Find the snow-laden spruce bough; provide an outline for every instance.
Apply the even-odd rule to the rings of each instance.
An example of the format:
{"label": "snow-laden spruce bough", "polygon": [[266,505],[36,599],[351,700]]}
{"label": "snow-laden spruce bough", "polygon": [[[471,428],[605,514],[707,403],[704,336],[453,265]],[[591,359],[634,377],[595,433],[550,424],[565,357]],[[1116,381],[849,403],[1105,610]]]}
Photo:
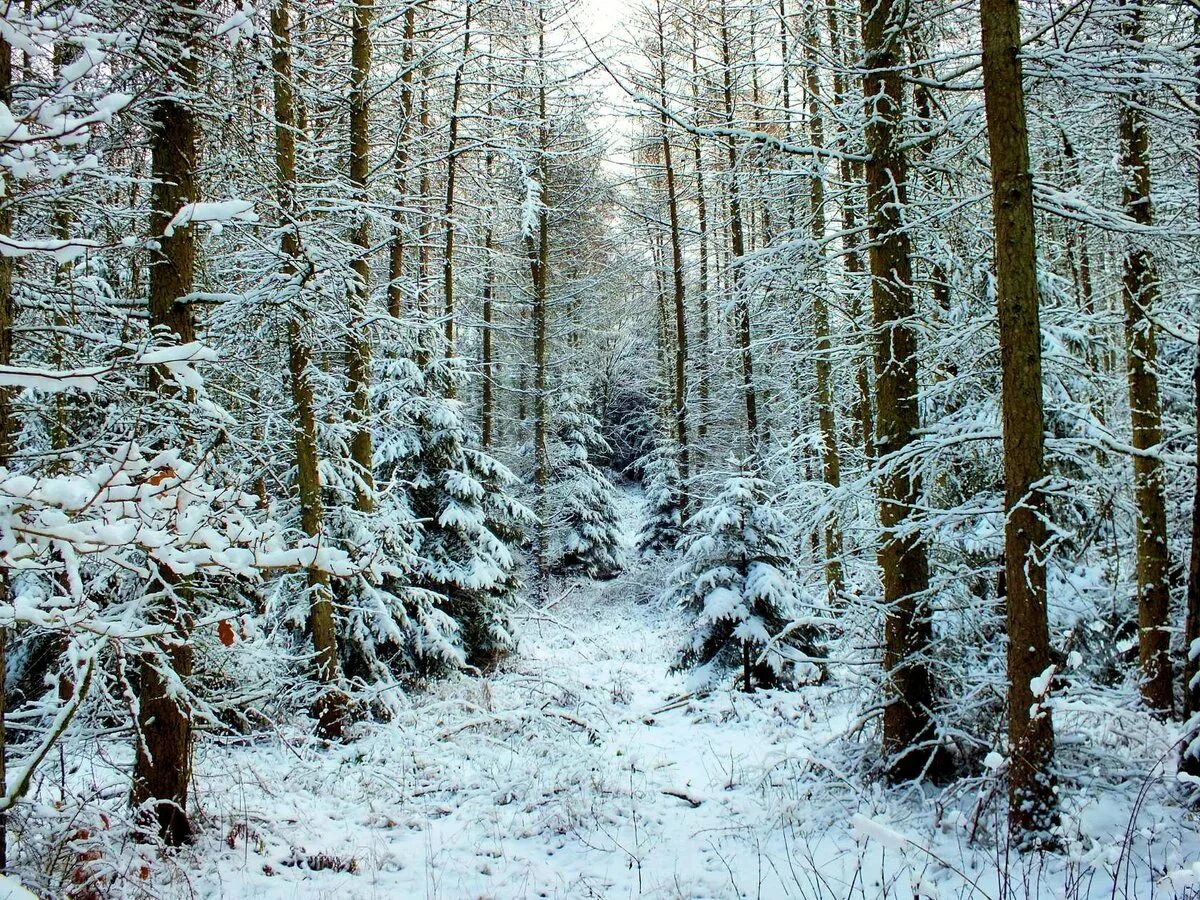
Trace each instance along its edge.
{"label": "snow-laden spruce bough", "polygon": [[214,896],[812,898],[1193,897],[1200,888],[1200,562],[1197,436],[1197,22],[1195,9],[1133,1],[1079,5],[643,0],[33,0],[0,8],[0,896]]}

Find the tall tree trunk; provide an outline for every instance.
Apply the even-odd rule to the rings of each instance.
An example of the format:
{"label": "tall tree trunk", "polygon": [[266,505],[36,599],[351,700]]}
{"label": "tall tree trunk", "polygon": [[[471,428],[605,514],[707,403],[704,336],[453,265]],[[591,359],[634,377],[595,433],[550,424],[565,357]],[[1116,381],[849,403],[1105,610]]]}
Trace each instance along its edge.
{"label": "tall tree trunk", "polygon": [[[813,320],[816,354],[814,362],[816,376],[818,419],[821,441],[820,449],[824,481],[832,491],[840,487],[840,454],[835,415],[829,311],[825,296],[828,284],[824,246],[826,226],[825,197],[824,125],[821,113],[822,103],[817,54],[819,41],[816,3],[807,12],[808,23],[806,47],[809,139],[814,151],[812,163],[816,171],[809,180],[811,213],[810,232],[817,257],[815,262],[817,275],[813,287]],[[842,563],[842,534],[835,514],[829,513],[824,524],[825,575],[827,591],[832,601],[845,593]]]}
{"label": "tall tree trunk", "polygon": [[413,77],[415,72],[416,24],[417,0],[412,0],[405,9],[401,81],[400,114],[401,118],[397,140],[395,168],[396,193],[395,204],[392,214],[392,234],[389,245],[388,313],[392,318],[397,319],[404,313],[403,285],[405,250],[405,216],[404,205],[407,201],[408,168],[411,157],[409,131],[414,109]]}
{"label": "tall tree trunk", "polygon": [[[296,137],[298,130],[292,79],[289,0],[279,0],[271,14],[274,85],[275,148],[278,200],[283,220],[281,250],[284,257],[284,272],[298,291],[302,277],[298,267],[300,255],[296,201]],[[288,365],[295,420],[294,447],[302,531],[319,542],[323,535],[323,510],[315,409],[310,369],[311,359],[308,331],[312,324],[300,303],[287,323]],[[325,738],[339,738],[345,725],[346,698],[340,690],[341,677],[329,574],[314,567],[308,570],[309,612],[308,623],[315,651],[315,676],[324,691],[317,704],[318,733]]]}
{"label": "tall tree trunk", "polygon": [[[848,131],[840,117],[837,122],[839,157],[839,179],[842,187],[841,212],[843,235],[843,262],[850,299],[847,305],[847,314],[865,347],[856,352],[854,370],[856,394],[851,413],[859,431],[865,458],[869,464],[875,455],[874,440],[874,419],[871,394],[871,365],[870,340],[863,320],[862,295],[858,287],[864,270],[858,232],[859,224],[856,204],[853,199],[854,189],[862,180],[861,166],[845,156],[850,151]],[[826,0],[826,20],[835,67],[833,73],[833,100],[835,108],[842,109],[848,92],[846,78],[840,67],[849,56],[833,0]]]}
{"label": "tall tree trunk", "polygon": [[[701,446],[699,452],[703,453],[703,444],[707,436],[710,394],[710,355],[711,349],[709,295],[709,227],[705,191],[703,157],[700,136],[693,132],[692,141],[696,183],[696,207],[698,238],[698,282],[697,286],[699,359],[698,363],[698,383],[697,437]],[[693,118],[698,124],[700,117],[699,70],[698,61],[698,35],[694,30],[691,58],[693,106]]]}
{"label": "tall tree trunk", "polygon": [[931,713],[935,692],[928,657],[932,636],[927,551],[919,536],[907,522],[921,495],[918,477],[909,467],[888,460],[911,444],[920,427],[916,338],[912,325],[916,312],[912,289],[911,241],[904,220],[907,197],[907,162],[899,131],[903,118],[903,91],[899,37],[903,33],[906,5],[890,0],[863,0],[864,96],[866,100],[867,190],[873,313],[876,332],[876,449],[885,473],[879,479],[880,520],[884,532],[878,554],[886,609],[884,672],[883,750],[888,776],[897,781],[941,773],[944,755],[937,751]]}
{"label": "tall tree trunk", "polygon": [[548,522],[547,496],[550,474],[548,439],[547,366],[548,334],[547,330],[550,248],[549,221],[550,136],[548,119],[547,82],[548,75],[545,63],[545,11],[540,5],[537,10],[538,64],[539,163],[538,178],[539,204],[536,236],[531,231],[525,237],[532,278],[533,296],[532,308],[534,371],[533,400],[534,430],[534,477],[538,503],[537,513],[540,520],[537,556],[540,589],[544,589],[548,547]]}
{"label": "tall tree trunk", "polygon": [[[1192,529],[1186,607],[1184,652],[1185,658],[1182,682],[1185,718],[1190,722],[1200,714],[1200,435],[1197,439],[1195,487],[1193,498]],[[1193,378],[1195,424],[1200,427],[1200,327],[1197,331],[1198,346]],[[1189,745],[1186,741],[1180,770],[1200,778],[1200,747],[1188,754]],[[1200,737],[1194,724],[1188,735],[1190,741],[1196,741]]]}
{"label": "tall tree trunk", "polygon": [[670,230],[672,287],[674,330],[673,417],[680,475],[680,507],[686,516],[690,475],[687,405],[687,367],[688,345],[686,321],[686,296],[676,179],[668,119],[665,111],[667,104],[667,66],[665,40],[666,23],[663,16],[662,1],[657,1],[658,80],[659,99],[663,110],[660,114],[660,136]]}
{"label": "tall tree trunk", "polygon": [[[741,368],[742,389],[745,407],[747,447],[752,452],[756,452],[761,437],[759,423],[752,351],[752,329],[748,292],[745,288],[742,261],[745,254],[745,232],[742,215],[742,201],[739,183],[737,146],[731,134],[725,139],[729,181],[730,242],[732,258],[729,263],[737,338]],[[727,0],[719,0],[719,21],[721,50],[723,111],[727,126],[732,129],[735,123],[735,105],[733,85],[733,69],[735,62],[732,55]]]}
{"label": "tall tree trunk", "polygon": [[[192,110],[180,96],[194,87],[197,77],[195,0],[180,0],[159,26],[163,38],[191,51],[180,55],[175,72],[179,92],[167,94],[155,103],[150,131],[152,176],[151,231],[158,243],[150,268],[149,323],[158,336],[184,344],[195,341],[194,311],[185,298],[194,291],[195,227],[190,225],[175,228],[170,235],[165,234],[175,214],[186,204],[199,201],[196,182],[198,127]],[[137,723],[138,732],[130,805],[150,814],[163,841],[176,846],[189,840],[194,832],[187,813],[192,737],[192,720],[175,688],[176,680],[186,684],[193,671],[191,588],[187,581],[161,566],[156,573],[164,597],[150,613],[152,620],[174,630],[157,640],[159,653],[146,652],[141,659]],[[178,399],[178,388],[166,372],[152,366],[149,386],[162,397]]]}
{"label": "tall tree trunk", "polygon": [[[1137,515],[1135,536],[1141,690],[1143,700],[1152,710],[1169,715],[1173,708],[1173,680],[1170,654],[1167,528],[1162,461],[1155,456],[1162,442],[1162,417],[1156,365],[1156,339],[1150,314],[1159,294],[1153,256],[1140,237],[1131,234],[1123,262],[1123,295],[1128,384],[1133,446],[1138,452],[1133,459],[1135,504]],[[1121,99],[1119,113],[1120,168],[1123,182],[1123,201],[1127,215],[1142,227],[1152,225],[1149,129],[1143,109],[1144,95],[1137,89]],[[1144,43],[1143,14],[1140,0],[1122,0],[1121,33],[1128,47],[1140,49]]]}
{"label": "tall tree trunk", "polygon": [[[1199,739],[1200,717],[1200,327],[1198,327],[1196,357],[1193,375],[1193,404],[1196,433],[1196,466],[1193,501],[1191,542],[1187,591],[1184,642],[1184,663],[1182,677],[1182,690],[1185,720],[1189,723],[1179,768],[1191,776],[1200,777],[1200,746],[1193,752],[1189,752],[1191,743]],[[1197,214],[1200,219],[1200,80],[1198,80],[1195,99],[1197,112],[1194,135],[1198,159],[1196,177],[1197,199]],[[1193,32],[1196,42],[1196,55],[1193,60],[1194,72],[1200,77],[1200,7],[1193,17]]]}
{"label": "tall tree trunk", "polygon": [[[488,209],[483,248],[485,271],[482,295],[481,359],[481,448],[486,451],[491,449],[493,441],[494,417],[494,365],[493,334],[495,278],[493,211]],[[484,157],[484,184],[492,184],[494,155],[489,145]],[[489,86],[489,98],[487,106],[487,117],[491,120],[493,109]]]}
{"label": "tall tree trunk", "polygon": [[1009,829],[1020,846],[1043,841],[1056,823],[1053,774],[1054,736],[1050,708],[1032,686],[1051,666],[1046,593],[1044,467],[1043,392],[1033,190],[1020,56],[1020,20],[1018,0],[981,0],[984,93],[991,160],[995,263],[1001,359],[1001,391],[1005,487],[1005,571],[1008,649]]}
{"label": "tall tree trunk", "polygon": [[[464,5],[464,29],[461,55],[455,68],[450,102],[448,131],[446,193],[443,213],[444,223],[444,251],[443,262],[444,332],[446,359],[453,358],[455,352],[456,330],[454,284],[454,260],[456,232],[454,217],[458,166],[457,161],[460,118],[459,113],[464,72],[470,51],[472,15],[472,3],[468,0]],[[454,385],[451,381],[449,387],[452,394]]]}
{"label": "tall tree trunk", "polygon": [[370,218],[367,213],[370,139],[370,105],[369,80],[372,55],[370,30],[373,11],[373,0],[352,0],[351,45],[351,85],[349,107],[349,172],[358,218],[352,237],[355,253],[352,263],[353,283],[350,293],[350,319],[346,332],[347,378],[350,401],[349,415],[351,460],[354,468],[356,509],[369,514],[375,507],[375,488],[373,474],[373,444],[370,417],[371,346],[368,319],[371,237]]}
{"label": "tall tree trunk", "polygon": [[[430,164],[428,160],[422,160],[418,191],[418,204],[420,223],[418,227],[418,266],[416,296],[417,311],[424,327],[425,321],[431,314],[431,304],[429,292],[431,241],[430,237],[433,221],[430,211],[431,193]],[[429,134],[430,115],[428,79],[424,75],[420,86],[418,123],[420,136]],[[418,358],[423,359],[424,340],[419,345]]]}
{"label": "tall tree trunk", "polygon": [[[12,257],[0,256],[0,366],[11,366],[15,312],[13,294],[13,273],[14,263]],[[7,708],[6,674],[8,627],[0,627],[0,796],[7,792],[7,733],[4,720]],[[0,467],[8,468],[17,429],[12,413],[12,388],[0,388]],[[11,108],[12,100],[12,46],[0,36],[0,102]],[[0,236],[11,237],[13,222],[11,190],[6,197],[0,198]],[[0,872],[7,870],[7,813],[0,813]],[[10,602],[10,586],[7,568],[0,568],[0,602]]]}

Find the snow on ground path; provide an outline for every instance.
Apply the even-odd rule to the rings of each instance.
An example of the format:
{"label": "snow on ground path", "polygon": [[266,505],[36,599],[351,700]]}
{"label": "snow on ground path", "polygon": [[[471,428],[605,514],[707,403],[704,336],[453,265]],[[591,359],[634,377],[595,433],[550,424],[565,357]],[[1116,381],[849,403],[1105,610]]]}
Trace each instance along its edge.
{"label": "snow on ground path", "polygon": [[[522,650],[503,671],[483,679],[457,678],[414,697],[408,714],[385,726],[370,726],[353,744],[329,750],[294,741],[246,748],[215,748],[198,762],[197,797],[209,819],[202,870],[190,885],[201,896],[310,897],[686,897],[785,896],[765,886],[774,879],[760,837],[745,843],[740,832],[770,832],[764,816],[770,769],[789,754],[779,728],[761,725],[801,716],[802,698],[749,699],[727,695],[720,701],[672,703],[682,691],[682,679],[667,670],[682,637],[679,619],[652,600],[663,573],[654,566],[635,568],[612,582],[559,586],[548,609],[526,613]],[[639,494],[626,490],[622,498],[632,537],[640,520]]]}
{"label": "snow on ground path", "polygon": [[[685,898],[998,897],[993,850],[966,847],[970,816],[945,808],[935,828],[919,788],[905,792],[845,774],[836,739],[858,713],[857,700],[831,685],[747,696],[733,691],[680,700],[684,680],[668,670],[685,632],[677,612],[654,601],[667,563],[637,565],[612,582],[553,585],[547,608],[525,611],[522,649],[496,674],[447,680],[409,698],[412,706],[392,723],[364,725],[360,736],[348,745],[325,749],[301,734],[251,747],[208,747],[197,761],[196,796],[205,818],[204,837],[173,884],[171,896],[293,898]],[[1040,897],[1061,897],[1068,867],[1034,875]],[[631,538],[640,520],[639,494],[626,490],[621,499]],[[1114,837],[1123,829],[1124,806],[1102,800],[1093,819],[1104,809]],[[1113,838],[1088,844],[1094,863],[1112,866]],[[1110,881],[1101,873],[1093,896],[1108,896]],[[941,863],[920,847],[931,840]],[[1175,848],[1173,856],[1186,861],[1191,850]]]}

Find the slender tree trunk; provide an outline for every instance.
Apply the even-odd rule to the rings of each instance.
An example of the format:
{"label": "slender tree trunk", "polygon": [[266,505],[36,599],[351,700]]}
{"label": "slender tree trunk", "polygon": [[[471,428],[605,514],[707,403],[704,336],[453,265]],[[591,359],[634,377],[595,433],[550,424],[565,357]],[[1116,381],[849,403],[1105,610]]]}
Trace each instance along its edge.
{"label": "slender tree trunk", "polygon": [[[663,111],[660,115],[660,136],[670,229],[672,288],[675,338],[674,342],[673,417],[680,475],[680,506],[685,515],[689,504],[688,489],[690,478],[690,462],[687,407],[687,367],[688,345],[686,321],[686,293],[676,180],[667,114]],[[667,103],[667,82],[665,36],[666,24],[663,17],[662,2],[657,0],[658,82],[660,102],[665,111]]]}
{"label": "slender tree trunk", "polygon": [[[1182,682],[1185,718],[1190,721],[1194,717],[1200,715],[1200,436],[1197,442],[1196,474],[1193,499],[1192,528],[1186,607],[1184,653],[1185,659]],[[1195,423],[1200,427],[1200,328],[1197,332],[1198,345],[1193,377]],[[1200,778],[1200,748],[1194,753],[1187,753],[1188,746],[1185,742],[1181,770]],[[1194,742],[1198,736],[1194,730],[1188,734]]]}
{"label": "slender tree trunk", "polygon": [[374,0],[352,0],[349,165],[350,182],[359,211],[352,238],[356,252],[352,263],[354,283],[350,292],[350,319],[346,332],[347,377],[350,405],[349,415],[351,460],[355,471],[355,502],[358,512],[371,513],[375,505],[373,469],[373,443],[370,418],[371,347],[368,319],[371,238],[370,219],[367,213],[370,139],[370,105],[369,80],[372,56],[370,32]]}
{"label": "slender tree trunk", "polygon": [[[1170,654],[1167,528],[1162,461],[1155,456],[1162,442],[1162,417],[1156,365],[1157,353],[1155,334],[1150,314],[1159,293],[1153,257],[1137,235],[1131,235],[1123,263],[1123,294],[1128,383],[1133,445],[1139,453],[1133,457],[1135,507],[1137,511],[1135,542],[1142,700],[1153,710],[1169,716],[1173,708],[1173,678]],[[1143,109],[1140,89],[1131,95],[1121,99],[1119,114],[1120,168],[1123,180],[1123,201],[1127,215],[1140,226],[1152,225],[1149,129]],[[1141,0],[1122,0],[1121,33],[1128,46],[1140,49],[1144,42]]]}
{"label": "slender tree trunk", "polygon": [[[843,235],[843,263],[850,300],[847,306],[848,316],[867,349],[856,352],[854,369],[856,394],[852,414],[859,430],[865,458],[869,464],[874,458],[874,421],[871,392],[871,357],[868,330],[863,321],[862,298],[859,286],[864,269],[859,245],[857,208],[852,198],[854,187],[862,181],[861,168],[843,154],[849,150],[847,130],[839,117],[837,121],[838,144],[843,153],[839,158],[839,179],[842,185],[841,211]],[[833,75],[834,105],[841,110],[847,95],[846,76],[840,71],[840,65],[848,56],[833,0],[826,0],[826,19],[835,66]]]}
{"label": "slender tree trunk", "polygon": [[[494,366],[493,333],[495,277],[493,212],[488,210],[483,249],[485,270],[482,298],[481,358],[481,448],[486,451],[491,449],[493,441],[494,415]],[[489,147],[484,156],[484,184],[491,184],[493,175],[493,153]],[[489,121],[492,115],[492,104],[489,97],[487,110]]]}
{"label": "slender tree trunk", "polygon": [[[1185,718],[1189,723],[1188,739],[1183,744],[1180,769],[1190,775],[1200,778],[1200,747],[1194,752],[1189,753],[1189,745],[1198,739],[1197,728],[1200,724],[1194,717],[1200,716],[1200,326],[1197,330],[1197,353],[1193,373],[1194,407],[1194,423],[1197,427],[1196,440],[1196,467],[1193,501],[1191,542],[1187,591],[1184,642],[1184,663],[1182,677],[1182,692]],[[1197,48],[1193,63],[1195,73],[1200,76],[1200,9],[1196,9],[1193,21],[1193,30]],[[1200,151],[1200,112],[1197,112],[1194,137],[1197,150]],[[1197,214],[1200,219],[1200,161],[1196,174],[1197,200]],[[1200,110],[1200,81],[1198,81],[1195,100],[1197,110]]]}
{"label": "slender tree trunk", "polygon": [[887,612],[884,663],[883,753],[888,774],[895,781],[940,774],[945,762],[936,748],[931,711],[936,693],[928,658],[932,636],[927,549],[908,521],[921,495],[918,476],[908,467],[888,460],[911,444],[920,427],[916,335],[911,324],[916,313],[912,289],[911,241],[903,219],[907,198],[907,162],[899,131],[903,118],[903,91],[899,42],[906,6],[891,0],[863,0],[864,88],[868,161],[866,167],[873,314],[876,333],[876,447],[884,472],[879,479],[880,518],[884,536],[878,554]]}
{"label": "slender tree trunk", "polygon": [[[472,3],[468,0],[464,5],[464,29],[461,55],[454,73],[449,113],[448,134],[446,192],[444,209],[443,306],[445,350],[447,360],[454,357],[455,352],[456,330],[454,283],[454,259],[456,232],[454,219],[458,166],[457,162],[459,126],[460,122],[459,110],[464,72],[470,52],[472,17]],[[453,381],[449,386],[453,394]]]}
{"label": "slender tree trunk", "polygon": [[550,475],[548,440],[547,365],[548,335],[547,331],[550,248],[549,221],[550,135],[547,114],[547,73],[545,63],[545,11],[539,6],[537,12],[538,48],[539,169],[538,174],[539,208],[537,219],[537,234],[526,234],[526,245],[530,263],[533,289],[532,315],[534,368],[533,403],[534,427],[534,476],[540,522],[537,553],[539,580],[543,585],[547,565],[548,533],[546,524],[548,520],[547,497]]}
{"label": "slender tree trunk", "polygon": [[[284,259],[284,272],[298,289],[300,246],[297,232],[296,183],[296,137],[298,130],[293,90],[289,12],[289,0],[279,0],[271,14],[274,85],[275,146],[278,200],[283,218],[281,249]],[[310,370],[311,356],[307,331],[311,326],[301,304],[294,304],[297,311],[287,322],[288,364],[295,420],[294,445],[302,531],[310,538],[320,541],[323,535],[323,510],[316,419]],[[316,680],[325,689],[317,705],[318,733],[325,738],[337,739],[345,725],[346,703],[340,688],[341,676],[329,575],[315,567],[307,571],[309,598],[308,623],[314,646]]]}
{"label": "slender tree trunk", "polygon": [[[709,228],[705,192],[703,154],[699,134],[692,134],[692,144],[696,181],[696,207],[698,238],[698,276],[697,295],[699,324],[698,333],[699,352],[698,381],[697,437],[702,446],[707,436],[710,395],[710,357],[711,347],[709,299]],[[691,57],[693,102],[693,117],[698,123],[700,116],[698,50],[698,37],[694,31]]]}
{"label": "slender tree trunk", "polygon": [[395,207],[392,212],[392,234],[389,246],[388,310],[391,317],[398,320],[404,312],[403,285],[405,250],[405,214],[403,206],[407,201],[408,167],[411,157],[409,142],[410,138],[409,131],[414,109],[413,77],[415,69],[415,58],[416,0],[406,7],[404,23],[404,47],[402,57],[400,112],[401,118],[397,141],[395,171],[396,189]]}
{"label": "slender tree trunk", "polygon": [[[0,255],[0,366],[11,366],[15,312],[13,293],[13,258]],[[6,674],[8,627],[0,627],[0,795],[7,794],[7,733],[4,720],[7,709]],[[8,468],[17,430],[12,413],[12,389],[0,387],[0,467]],[[12,100],[12,47],[0,36],[0,102],[11,108]],[[13,220],[10,194],[0,199],[0,236],[11,237]],[[8,869],[7,841],[8,813],[0,813],[0,873]],[[10,588],[7,568],[0,568],[0,601],[10,602]]]}
{"label": "slender tree trunk", "polygon": [[[752,348],[752,331],[748,292],[744,288],[744,274],[741,263],[745,253],[745,233],[742,215],[742,204],[738,171],[737,148],[733,136],[726,138],[726,151],[729,170],[729,196],[731,259],[730,264],[735,322],[741,367],[742,388],[745,406],[747,445],[751,451],[756,451],[761,438],[757,405]],[[732,128],[735,122],[735,106],[733,86],[733,69],[735,62],[732,56],[727,5],[726,0],[721,0],[719,7],[719,20],[722,61],[722,80],[723,110],[727,126]]]}
{"label": "slender tree trunk", "polygon": [[[135,761],[130,805],[151,815],[162,840],[174,846],[189,841],[194,833],[187,812],[192,734],[190,713],[175,689],[176,680],[186,684],[193,673],[193,656],[190,637],[193,621],[190,584],[162,566],[156,571],[165,598],[151,612],[151,620],[175,629],[157,640],[159,653],[146,652],[141,659]],[[194,291],[195,229],[191,224],[166,233],[169,224],[180,208],[199,199],[195,178],[199,131],[192,109],[176,94],[168,94],[155,103],[150,131],[152,188],[151,232],[159,243],[150,267],[149,322],[157,334],[185,345],[195,340],[194,312],[185,298]],[[174,74],[184,92],[195,86],[197,76],[195,0],[180,0],[161,26],[163,36],[192,52],[181,57]],[[153,366],[149,386],[162,397],[179,400],[178,389],[168,374]]]}
{"label": "slender tree trunk", "polygon": [[[429,295],[430,264],[432,217],[430,213],[431,195],[430,163],[423,159],[421,166],[421,176],[419,180],[418,197],[420,223],[418,229],[418,266],[416,296],[417,301],[416,306],[424,328],[425,321],[431,313],[431,301]],[[420,136],[428,135],[430,122],[429,93],[427,78],[423,76],[420,88],[418,121]],[[418,358],[423,361],[424,349],[418,349]],[[422,340],[420,347],[425,346]]]}
{"label": "slender tree trunk", "polygon": [[1041,487],[1045,475],[1042,372],[1033,190],[1020,56],[1020,20],[1018,0],[981,0],[984,93],[991,160],[995,259],[1001,356],[1001,391],[1005,487],[1005,571],[1008,649],[1009,829],[1018,845],[1043,842],[1057,821],[1053,774],[1054,736],[1050,708],[1032,686],[1051,666],[1046,593],[1045,546],[1045,502]]}
{"label": "slender tree trunk", "polygon": [[[816,347],[815,368],[817,391],[818,422],[821,438],[820,449],[824,481],[832,491],[840,487],[840,455],[835,414],[829,310],[825,295],[828,283],[824,247],[826,226],[825,199],[824,125],[821,113],[822,104],[817,55],[819,34],[815,3],[808,15],[807,42],[807,75],[809,140],[815,151],[812,163],[817,172],[810,179],[811,233],[817,257],[815,262],[817,275],[813,291],[813,322]],[[835,514],[830,513],[824,524],[825,575],[827,591],[832,601],[845,593],[842,563],[842,534]]]}

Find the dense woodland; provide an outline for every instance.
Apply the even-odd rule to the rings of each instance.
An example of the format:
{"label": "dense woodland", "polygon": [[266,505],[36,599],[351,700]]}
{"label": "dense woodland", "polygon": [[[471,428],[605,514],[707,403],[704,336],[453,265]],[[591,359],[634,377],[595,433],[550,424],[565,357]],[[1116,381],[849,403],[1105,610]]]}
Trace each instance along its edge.
{"label": "dense woodland", "polygon": [[[267,896],[229,868],[343,879],[282,886],[280,896],[1185,897],[1200,886],[1196,799],[1200,776],[1200,493],[1197,434],[1200,207],[1200,7],[1180,1],[638,0],[614,7],[548,0],[7,0],[0,4],[0,762],[0,867],[41,896]],[[669,659],[629,644],[669,687],[643,709],[614,683],[604,701],[651,725],[676,711],[733,733],[783,708],[800,710],[773,734],[828,728],[816,757],[782,752],[769,783],[795,800],[785,817],[749,822],[769,836],[829,814],[853,850],[799,878],[793,850],[772,851],[791,889],[737,884],[654,883],[639,854],[612,838],[637,887],[525,873],[522,887],[360,887],[367,861],[332,848],[269,864],[268,813],[216,812],[197,786],[279,750],[283,764],[388,770],[374,746],[416,762],[425,724],[472,769],[478,754],[536,739],[544,759],[610,740],[566,687],[545,701],[518,688],[550,629],[595,614],[620,633],[663,627]],[[873,846],[924,848],[922,878],[844,875]],[[992,854],[983,875],[878,822],[906,824]],[[1087,836],[1082,808],[1115,811],[1125,838],[1114,847]],[[709,810],[723,802],[679,787],[640,793],[626,767],[628,794]],[[492,806],[534,801],[516,782]],[[424,810],[411,783],[389,803]],[[336,795],[346,768],[327,769],[323,790]],[[465,794],[442,785],[447,816]],[[588,820],[565,814],[568,839]]]}

